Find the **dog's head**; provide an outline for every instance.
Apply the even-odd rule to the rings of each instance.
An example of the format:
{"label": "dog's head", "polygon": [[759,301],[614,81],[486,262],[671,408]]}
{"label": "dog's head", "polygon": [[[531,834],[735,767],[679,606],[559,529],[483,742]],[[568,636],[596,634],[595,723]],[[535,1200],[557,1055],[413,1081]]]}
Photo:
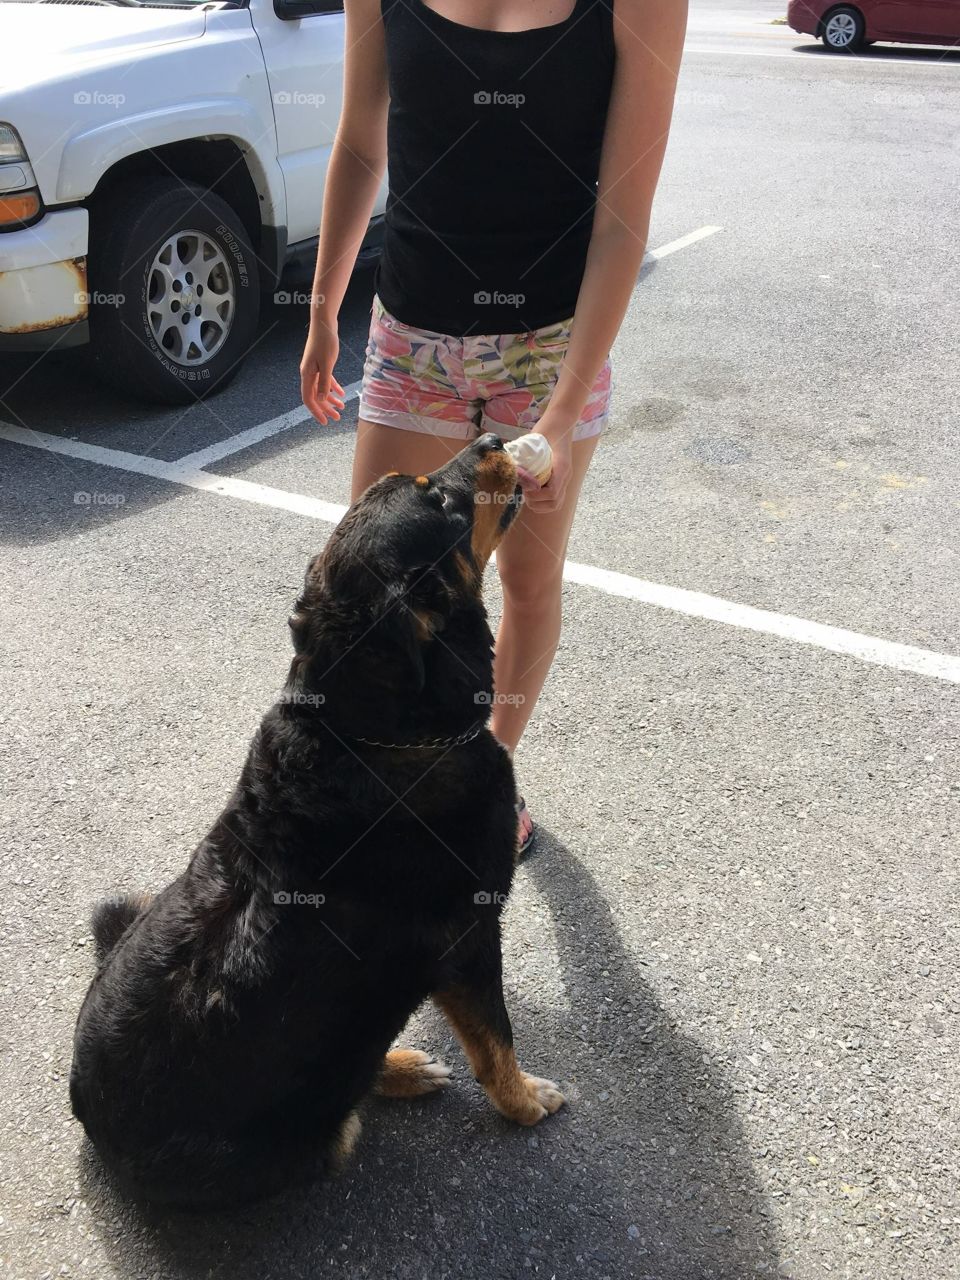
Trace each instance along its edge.
{"label": "dog's head", "polygon": [[465,710],[481,719],[491,683],[491,637],[481,599],[484,567],[518,512],[522,497],[514,462],[497,436],[487,432],[429,475],[388,474],[368,488],[346,514],[321,554],[310,561],[303,590],[290,621],[296,653],[288,686],[302,705],[320,707],[325,718],[342,732],[375,737],[396,729],[455,724],[462,729]]}

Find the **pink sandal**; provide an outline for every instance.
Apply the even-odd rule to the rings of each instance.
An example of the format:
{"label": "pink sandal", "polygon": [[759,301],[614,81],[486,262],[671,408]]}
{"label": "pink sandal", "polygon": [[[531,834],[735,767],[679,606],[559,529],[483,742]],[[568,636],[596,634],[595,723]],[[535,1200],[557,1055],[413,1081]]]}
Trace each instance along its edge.
{"label": "pink sandal", "polygon": [[518,861],[525,857],[530,851],[534,843],[536,832],[524,799],[518,792],[515,806],[518,819],[517,856]]}

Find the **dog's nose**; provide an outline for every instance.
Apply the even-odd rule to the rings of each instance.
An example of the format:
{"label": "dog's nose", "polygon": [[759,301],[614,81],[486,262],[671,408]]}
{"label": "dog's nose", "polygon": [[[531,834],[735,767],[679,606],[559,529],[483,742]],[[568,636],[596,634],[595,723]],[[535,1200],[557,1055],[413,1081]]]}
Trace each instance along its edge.
{"label": "dog's nose", "polygon": [[481,457],[491,452],[504,450],[504,444],[501,438],[492,432],[487,432],[476,439],[474,447]]}

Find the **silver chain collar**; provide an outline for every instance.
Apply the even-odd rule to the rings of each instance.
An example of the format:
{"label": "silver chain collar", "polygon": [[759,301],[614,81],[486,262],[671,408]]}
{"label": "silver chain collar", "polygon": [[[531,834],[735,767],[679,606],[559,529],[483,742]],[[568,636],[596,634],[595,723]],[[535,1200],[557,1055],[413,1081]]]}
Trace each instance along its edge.
{"label": "silver chain collar", "polygon": [[380,747],[399,749],[435,749],[464,744],[476,738],[484,728],[485,721],[481,721],[474,726],[455,736],[444,738],[421,739],[417,741],[402,743],[379,741],[356,735],[350,735],[353,740]]}

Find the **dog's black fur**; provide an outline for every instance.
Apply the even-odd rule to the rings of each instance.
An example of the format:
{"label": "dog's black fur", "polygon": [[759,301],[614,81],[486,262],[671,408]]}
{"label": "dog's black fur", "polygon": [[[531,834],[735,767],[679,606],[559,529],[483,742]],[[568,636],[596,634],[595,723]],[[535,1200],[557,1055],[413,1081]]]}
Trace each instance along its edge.
{"label": "dog's black fur", "polygon": [[516,843],[515,791],[510,757],[486,727],[471,741],[445,749],[391,749],[357,741],[363,737],[394,743],[460,734],[489,715],[492,690],[492,640],[480,594],[484,564],[515,514],[521,497],[514,467],[496,437],[486,434],[426,479],[390,474],[368,488],[310,565],[291,623],[296,652],[282,697],[262,719],[238,783],[226,807],[182,874],[151,900],[112,900],[99,906],[93,919],[100,965],[78,1017],[70,1085],[73,1108],[105,1163],[135,1197],[192,1206],[238,1203],[323,1172],[349,1144],[352,1112],[380,1077],[389,1045],[428,995],[454,991],[478,1033],[508,1048],[512,1038],[501,991],[499,913],[511,883]]}

